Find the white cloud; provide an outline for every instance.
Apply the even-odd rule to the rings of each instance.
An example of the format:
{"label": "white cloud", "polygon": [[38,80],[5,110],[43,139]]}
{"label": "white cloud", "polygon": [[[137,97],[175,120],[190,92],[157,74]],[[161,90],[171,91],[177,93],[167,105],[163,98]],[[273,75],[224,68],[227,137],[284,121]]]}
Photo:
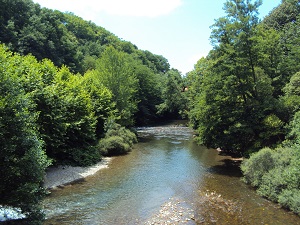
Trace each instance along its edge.
{"label": "white cloud", "polygon": [[110,1],[105,1],[104,8],[105,11],[111,14],[117,15],[140,16],[151,17],[155,17],[168,14],[178,7],[182,4],[181,0],[143,0],[145,1],[137,0],[129,0],[125,1],[119,0],[112,0]]}
{"label": "white cloud", "polygon": [[178,67],[181,67],[176,69],[178,69],[184,74],[185,74],[193,70],[195,65],[199,59],[203,58],[201,57],[206,57],[208,53],[208,50],[207,52],[203,51],[202,53],[199,53],[192,55],[185,60],[187,61],[183,61],[183,63],[182,64],[178,63],[177,62]]}
{"label": "white cloud", "polygon": [[59,10],[64,12],[66,11],[73,12],[76,14],[80,12],[86,12],[87,10],[92,14],[104,12],[111,15],[129,16],[142,17],[157,17],[162,15],[166,15],[170,13],[177,8],[183,4],[183,0],[63,0],[65,1],[57,0],[33,0],[41,5],[41,6]]}
{"label": "white cloud", "polygon": [[208,53],[209,52],[201,52],[203,53],[199,53],[191,56],[188,60],[189,64],[193,64],[195,65],[198,61],[200,59],[203,57],[206,57]]}

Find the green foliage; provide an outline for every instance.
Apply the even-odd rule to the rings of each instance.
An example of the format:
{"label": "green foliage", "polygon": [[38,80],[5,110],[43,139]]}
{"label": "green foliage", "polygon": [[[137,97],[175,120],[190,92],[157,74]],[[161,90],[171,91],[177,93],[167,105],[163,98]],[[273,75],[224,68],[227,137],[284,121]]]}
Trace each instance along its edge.
{"label": "green foliage", "polygon": [[281,100],[288,110],[289,112],[288,117],[289,115],[290,120],[288,125],[287,126],[288,133],[286,143],[299,144],[300,144],[300,107],[299,109],[300,101],[300,91],[299,87],[300,83],[300,74],[299,72],[297,73],[291,77],[290,82],[285,86],[284,90],[285,94],[281,99]]}
{"label": "green foliage", "polygon": [[[275,48],[270,41],[270,48],[257,48],[263,44],[259,42],[265,40],[258,35],[262,35],[258,26],[259,22],[257,15],[257,10],[261,2],[257,0],[253,3],[242,1],[227,1],[224,8],[227,15],[217,20],[213,27],[211,38],[214,48],[209,54],[206,60],[202,60],[196,65],[195,70],[190,76],[194,76],[196,80],[191,82],[191,92],[189,98],[191,102],[189,105],[190,109],[189,117],[193,126],[197,131],[199,142],[208,146],[216,148],[219,147],[224,150],[238,152],[244,154],[248,151],[256,151],[261,148],[275,145],[281,141],[284,137],[282,108],[279,102],[274,96],[273,78],[277,75],[272,74],[272,70],[265,70],[262,66],[267,66],[263,63],[266,55]],[[273,37],[274,35],[270,33],[269,35]]]}
{"label": "green foliage", "polygon": [[97,73],[94,71],[89,71],[82,77],[81,82],[81,84],[85,91],[90,95],[92,107],[95,114],[97,120],[96,129],[96,135],[98,138],[104,135],[104,124],[106,119],[115,114],[115,103],[113,103],[111,91],[107,88],[106,88],[98,77]]}
{"label": "green foliage", "polygon": [[299,215],[300,215],[300,190],[298,189],[293,189],[291,190],[284,190],[280,196],[279,195],[278,201],[283,207],[288,208],[289,208],[294,212]]}
{"label": "green foliage", "polygon": [[131,149],[133,145],[133,144],[137,142],[137,138],[135,134],[129,130],[114,122],[110,120],[109,120],[106,126],[107,130],[104,138],[99,141],[99,145],[98,146],[102,154],[105,155],[111,156],[112,155],[118,155],[128,153]]}
{"label": "green foliage", "polygon": [[299,215],[300,203],[299,193],[300,187],[300,173],[299,169],[300,163],[300,153],[299,148],[295,147],[291,148],[281,148],[274,150],[266,148],[261,150],[253,155],[242,163],[241,168],[243,172],[245,181],[255,187],[256,187],[259,194],[268,198],[273,201],[278,202],[283,206],[290,209]]}
{"label": "green foliage", "polygon": [[[119,118],[119,123],[128,126],[133,125],[137,121],[138,125],[152,122],[162,117],[157,114],[156,106],[163,102],[161,91],[166,88],[160,85],[164,79],[164,74],[169,71],[170,66],[166,58],[160,55],[156,55],[146,50],[139,50],[134,44],[120,39],[108,31],[90,21],[86,21],[72,13],[64,13],[43,8],[29,0],[16,0],[12,1],[0,0],[1,6],[0,26],[1,32],[0,37],[0,41],[7,44],[11,50],[21,53],[22,55],[31,54],[39,60],[50,59],[55,65],[60,67],[63,65],[67,66],[71,72],[77,72],[84,74],[90,70],[97,70],[105,79],[97,77],[111,92],[112,96],[112,100],[118,112],[114,112],[115,117]],[[103,124],[103,119],[99,119],[97,127],[98,138],[103,131],[101,127]],[[115,79],[115,82],[108,87],[106,75],[110,73],[109,79]],[[123,76],[122,81],[129,81],[122,86],[117,78]],[[108,71],[109,64],[114,66]],[[44,73],[40,70],[37,74]],[[87,86],[87,92],[91,91]],[[116,52],[111,52],[112,48]],[[118,65],[113,63],[121,63]],[[111,54],[110,58],[107,56]]]}
{"label": "green foliage", "polygon": [[[294,74],[300,70],[299,65],[299,54],[300,50],[299,45],[299,18],[300,8],[299,1],[295,0],[287,0],[289,1],[284,1],[269,14],[261,23],[261,36],[265,41],[261,40],[258,47],[267,51],[265,55],[265,63],[269,63],[264,68],[266,72],[267,70],[269,75],[273,80],[273,84],[276,89],[277,97],[283,94],[281,90]],[[265,47],[262,45],[265,44]]]}
{"label": "green foliage", "polygon": [[293,118],[288,125],[287,128],[288,131],[287,138],[285,141],[286,144],[289,145],[295,145],[300,144],[300,111],[298,111],[294,116]]}
{"label": "green foliage", "polygon": [[285,25],[295,21],[300,12],[300,5],[298,0],[286,0],[281,2],[283,3],[281,4],[272,10],[268,16],[263,20],[263,24],[270,28],[275,28],[273,29],[281,30]]}
{"label": "green foliage", "polygon": [[275,167],[275,160],[272,154],[273,153],[271,149],[269,148],[264,148],[257,153],[253,154],[249,160],[245,160],[241,166],[241,168],[243,172],[245,181],[255,187],[259,187],[262,183],[262,179],[263,175],[267,173],[272,169]]}
{"label": "green foliage", "polygon": [[[283,143],[283,145],[288,147],[277,148],[276,150],[267,149],[263,149],[252,155],[248,160],[244,161],[241,167],[244,174],[244,178],[246,182],[257,188],[259,194],[266,197],[271,200],[280,203],[283,207],[287,208],[300,215],[300,170],[299,172],[300,164],[300,150],[299,146],[300,140],[300,116],[297,99],[299,98],[298,81],[299,73],[298,73],[291,77],[290,83],[287,84],[284,89],[285,95],[281,99],[289,110],[289,116],[292,117],[287,127],[288,134],[286,135],[286,139]],[[274,132],[272,128],[282,127],[281,122],[276,117],[272,116],[266,121],[270,126],[270,132]]]}
{"label": "green foliage", "polygon": [[288,114],[293,115],[298,111],[300,110],[300,71],[292,76],[290,80],[283,89],[285,94],[281,99],[283,103],[287,108],[290,112],[290,113]]}
{"label": "green foliage", "polygon": [[99,148],[101,149],[101,153],[104,155],[110,156],[113,155],[121,155],[126,153],[130,150],[130,146],[126,143],[124,143],[124,139],[122,137],[118,136],[109,136],[111,137],[104,138],[99,144]]}
{"label": "green foliage", "polygon": [[102,157],[102,156],[97,147],[95,146],[87,146],[85,147],[69,149],[69,153],[67,153],[71,155],[67,156],[71,159],[65,163],[67,163],[76,166],[89,166],[94,164],[100,161]]}
{"label": "green foliage", "polygon": [[[45,169],[50,163],[46,156],[43,145],[43,141],[40,139],[36,122],[38,115],[34,110],[34,103],[31,95],[26,93],[22,85],[22,79],[18,76],[23,73],[21,69],[19,75],[16,71],[19,57],[14,57],[1,46],[0,51],[0,130],[0,140],[1,144],[0,151],[0,196],[0,205],[6,205],[21,208],[22,212],[26,214],[29,221],[36,222],[37,217],[41,221],[42,216],[39,204],[45,193],[42,184],[44,177]],[[31,61],[31,57],[22,59],[26,62]]]}
{"label": "green foliage", "polygon": [[162,94],[164,101],[164,102],[159,105],[158,106],[158,113],[167,115],[168,118],[172,118],[185,117],[187,112],[187,97],[185,91],[186,86],[185,86],[183,77],[182,76],[179,71],[175,69],[172,69],[166,73],[166,77],[163,86]]}
{"label": "green foliage", "polygon": [[101,27],[96,25],[90,21],[86,21],[72,13],[63,13],[58,11],[54,11],[46,8],[42,8],[31,0],[13,0],[15,1],[0,0],[1,7],[0,12],[0,41],[8,45],[11,50],[18,52],[24,55],[30,53],[40,60],[47,58],[51,60],[57,66],[67,65],[72,72],[77,72],[84,73],[90,69],[95,69],[95,60],[99,58],[107,46],[112,46],[119,51],[132,55],[144,65],[149,68],[155,73],[164,73],[169,70],[169,62],[162,56],[156,55],[148,51],[139,50],[135,45],[127,41],[121,40],[113,34]]}
{"label": "green foliage", "polygon": [[157,105],[161,104],[163,100],[161,87],[160,83],[162,79],[161,75],[155,73],[149,68],[144,65],[140,61],[130,62],[135,67],[134,71],[138,80],[138,89],[136,94],[138,103],[137,108],[138,106],[138,110],[134,115],[137,125],[143,125],[148,124],[156,120],[160,117],[157,113]]}
{"label": "green foliage", "polygon": [[101,58],[97,61],[97,69],[98,79],[111,91],[112,95],[112,100],[115,102],[117,111],[117,117],[122,125],[129,126],[134,124],[133,116],[137,109],[137,104],[136,95],[138,84],[138,82],[132,66],[131,67],[128,60],[126,54],[118,51],[112,47],[108,47],[103,53]]}
{"label": "green foliage", "polygon": [[[81,84],[81,77],[71,74],[67,68],[63,67],[57,73],[52,84],[46,87],[36,94],[37,110],[40,111],[39,121],[40,131],[42,136],[46,143],[47,155],[59,161],[64,161],[68,163],[75,163],[82,165],[83,161],[78,161],[79,157],[73,157],[74,155],[78,155],[78,153],[74,154],[73,151],[88,151],[93,144],[94,146],[96,139],[96,125],[97,119],[94,112],[91,98]],[[89,164],[95,163],[98,160],[92,160]],[[84,153],[83,152],[82,156],[89,155]]]}

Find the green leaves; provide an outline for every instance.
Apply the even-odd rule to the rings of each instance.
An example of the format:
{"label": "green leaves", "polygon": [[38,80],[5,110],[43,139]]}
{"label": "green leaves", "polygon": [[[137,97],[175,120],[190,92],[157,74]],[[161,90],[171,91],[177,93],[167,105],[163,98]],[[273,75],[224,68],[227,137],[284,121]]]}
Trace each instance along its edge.
{"label": "green leaves", "polygon": [[106,127],[107,128],[106,133],[104,138],[99,141],[98,147],[102,154],[110,156],[115,155],[125,154],[129,152],[132,148],[133,144],[137,142],[137,138],[135,134],[129,130],[116,123],[112,120],[109,120]]}
{"label": "green leaves", "polygon": [[[198,139],[204,144],[208,146],[230,151],[244,153],[249,150],[254,151],[265,146],[271,146],[282,140],[284,123],[281,120],[279,102],[273,97],[274,89],[272,79],[279,75],[273,73],[274,69],[265,70],[266,62],[259,57],[267,57],[268,52],[273,52],[274,57],[278,56],[277,47],[271,40],[266,41],[259,36],[264,32],[258,32],[258,8],[261,3],[260,1],[227,1],[224,8],[227,15],[217,20],[213,26],[211,39],[214,44],[214,48],[206,59],[207,61],[202,60],[203,66],[195,68],[195,72],[199,71],[201,75],[196,78],[199,83],[193,83],[191,89],[199,90],[200,93],[194,93],[195,97],[191,96],[190,99],[194,99],[196,103],[193,102],[190,115],[191,121],[194,123],[199,135]],[[273,66],[278,65],[278,57],[267,64]],[[275,119],[272,125],[265,123],[271,118]],[[277,33],[269,32],[270,37],[278,37]],[[269,42],[271,46],[263,46]]]}
{"label": "green leaves", "polygon": [[63,160],[67,162],[82,164],[74,158],[72,152],[76,149],[80,149],[80,151],[88,150],[90,146],[94,145],[96,140],[96,129],[97,117],[96,117],[90,94],[86,91],[82,85],[81,76],[73,75],[67,68],[63,67],[56,74],[52,84],[48,86],[36,93],[37,109],[40,113],[39,119],[40,131],[42,136],[46,143],[47,154],[51,157],[57,160]]}
{"label": "green leaves", "polygon": [[167,72],[165,76],[164,83],[162,86],[162,95],[164,102],[157,106],[159,115],[160,114],[167,115],[167,117],[172,118],[179,118],[180,116],[184,118],[186,116],[187,110],[187,97],[185,91],[186,86],[185,86],[183,77],[179,71],[175,69],[171,69],[171,70]]}
{"label": "green leaves", "polygon": [[128,126],[133,125],[133,116],[137,109],[137,103],[136,94],[138,86],[138,81],[135,74],[132,66],[128,63],[127,55],[118,51],[112,47],[108,47],[104,52],[98,62],[96,67],[97,69],[98,78],[111,92],[113,101],[116,103],[117,115],[116,115],[122,125]]}
{"label": "green leaves", "polygon": [[299,199],[300,177],[299,167],[300,165],[300,151],[296,148],[280,148],[273,150],[266,148],[254,154],[248,159],[244,161],[241,166],[244,176],[244,180],[248,183],[257,188],[259,194],[279,203],[283,206],[290,209],[299,215],[300,203]]}
{"label": "green leaves", "polygon": [[0,202],[1,205],[8,205],[20,208],[28,214],[29,219],[34,217],[40,213],[35,210],[39,207],[38,205],[44,195],[43,190],[41,186],[44,178],[45,169],[50,163],[46,156],[43,146],[43,142],[40,138],[37,128],[37,118],[38,114],[34,111],[34,103],[31,95],[25,91],[23,78],[26,74],[23,69],[26,64],[33,59],[29,57],[20,62],[19,56],[14,57],[1,46],[0,51],[0,56],[1,60],[0,67],[0,138],[1,145],[0,150],[0,168],[1,172],[0,179],[0,193],[1,197]]}

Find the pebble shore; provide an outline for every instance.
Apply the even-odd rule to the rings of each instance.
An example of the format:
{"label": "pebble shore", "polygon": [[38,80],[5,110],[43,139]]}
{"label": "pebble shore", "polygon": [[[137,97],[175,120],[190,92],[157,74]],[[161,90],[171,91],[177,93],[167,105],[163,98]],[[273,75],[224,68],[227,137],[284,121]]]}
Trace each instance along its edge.
{"label": "pebble shore", "polygon": [[90,176],[94,174],[98,171],[102,169],[107,168],[109,164],[112,159],[111,157],[105,157],[98,163],[92,166],[87,167],[83,167],[63,166],[51,167],[47,169],[45,178],[44,183],[44,188],[49,189],[54,189],[58,187],[60,187],[85,178],[85,177]]}

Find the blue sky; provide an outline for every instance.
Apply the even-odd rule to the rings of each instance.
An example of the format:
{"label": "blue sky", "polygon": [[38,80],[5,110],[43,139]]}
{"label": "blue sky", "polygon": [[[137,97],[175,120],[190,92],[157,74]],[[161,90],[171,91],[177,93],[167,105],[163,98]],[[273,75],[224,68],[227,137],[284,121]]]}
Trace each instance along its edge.
{"label": "blue sky", "polygon": [[[206,55],[212,48],[209,39],[211,31],[210,27],[214,22],[214,20],[224,15],[223,5],[226,0],[127,0],[32,0],[44,7],[59,10],[63,12],[72,12],[86,20],[90,20],[96,24],[103,27],[123,40],[129,41],[136,45],[139,49],[148,50],[155,54],[164,56],[169,62],[172,67],[177,69],[184,74],[192,69],[197,60]],[[259,9],[261,19],[269,13],[272,9],[280,4],[281,0],[263,0],[263,4]]]}

